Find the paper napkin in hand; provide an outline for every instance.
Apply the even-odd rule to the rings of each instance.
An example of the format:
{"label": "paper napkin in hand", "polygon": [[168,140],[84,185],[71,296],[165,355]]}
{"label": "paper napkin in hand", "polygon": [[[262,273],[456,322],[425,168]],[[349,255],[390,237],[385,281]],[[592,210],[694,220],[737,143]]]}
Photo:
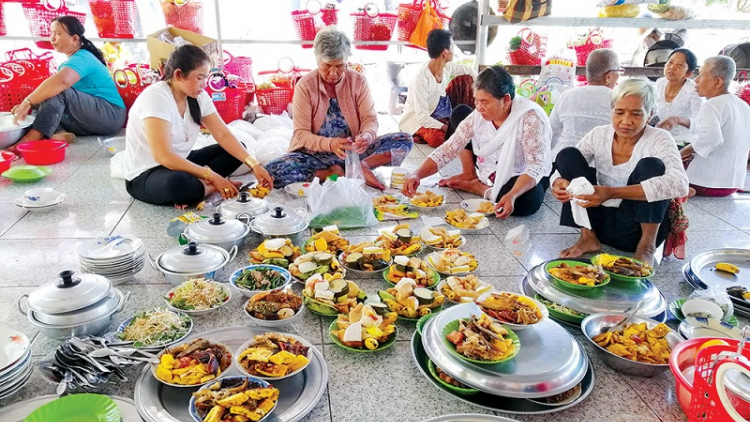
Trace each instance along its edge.
{"label": "paper napkin in hand", "polygon": [[[593,185],[584,177],[579,177],[572,180],[566,190],[572,195],[584,195],[593,194],[595,191]],[[579,200],[575,199],[571,199],[571,207],[574,220],[579,226],[591,229],[590,221],[586,209],[581,206]]]}

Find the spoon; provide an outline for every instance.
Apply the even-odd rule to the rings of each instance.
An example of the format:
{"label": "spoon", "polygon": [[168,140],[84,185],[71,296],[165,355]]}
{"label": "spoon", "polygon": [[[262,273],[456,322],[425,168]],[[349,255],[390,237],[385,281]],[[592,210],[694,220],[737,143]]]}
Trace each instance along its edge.
{"label": "spoon", "polygon": [[154,358],[142,357],[130,356],[131,353],[135,352],[135,349],[130,349],[134,351],[129,353],[124,353],[108,348],[103,348],[105,349],[100,349],[89,352],[87,356],[94,358],[104,357],[111,356],[118,356],[133,360],[150,363],[159,364],[159,360]]}
{"label": "spoon", "polygon": [[626,323],[630,321],[640,308],[642,303],[643,302],[638,302],[635,307],[631,309],[626,317],[616,324],[605,331],[606,332],[611,332],[613,333],[617,331],[621,328],[625,326]]}

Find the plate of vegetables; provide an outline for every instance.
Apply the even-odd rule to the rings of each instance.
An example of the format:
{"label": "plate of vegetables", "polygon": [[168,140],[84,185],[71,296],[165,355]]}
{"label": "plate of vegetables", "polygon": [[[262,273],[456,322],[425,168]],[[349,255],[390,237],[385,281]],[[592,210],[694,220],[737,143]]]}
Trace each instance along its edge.
{"label": "plate of vegetables", "polygon": [[303,293],[303,301],[304,307],[314,313],[324,316],[336,316],[341,313],[349,313],[351,309],[363,302],[367,299],[367,294],[359,288],[357,284],[352,281],[343,279],[340,274],[331,276],[326,273],[323,277],[319,274],[315,274],[306,281]]}
{"label": "plate of vegetables", "polygon": [[322,252],[310,252],[300,256],[289,266],[289,273],[298,280],[304,282],[310,277],[315,274],[326,274],[333,275],[338,274],[344,277],[345,271],[331,252],[324,251]]}
{"label": "plate of vegetables", "polygon": [[332,322],[329,328],[330,337],[336,345],[350,351],[367,353],[385,350],[395,344],[397,328],[394,324],[398,315],[394,312],[387,312],[382,315],[378,314],[372,306],[360,304],[350,310],[349,314],[340,314],[336,320]]}
{"label": "plate of vegetables", "polygon": [[278,327],[287,325],[300,316],[304,310],[302,298],[296,294],[290,289],[277,289],[267,292],[262,292],[255,295],[247,301],[244,308],[246,313],[251,319],[254,322],[260,326],[269,327]]}
{"label": "plate of vegetables", "polygon": [[570,308],[551,301],[536,293],[535,299],[544,305],[547,309],[552,317],[556,318],[562,321],[568,322],[577,325],[579,325],[588,314],[582,313]]}
{"label": "plate of vegetables", "polygon": [[294,260],[302,254],[300,248],[294,245],[290,239],[286,238],[276,238],[274,239],[268,239],[263,242],[256,248],[252,250],[248,253],[248,260],[254,264],[262,264],[275,265],[286,269]]}
{"label": "plate of vegetables", "polygon": [[387,271],[383,272],[383,277],[386,282],[393,286],[397,285],[403,278],[408,278],[414,280],[418,287],[425,288],[434,289],[440,281],[440,275],[432,268],[428,265],[426,261],[416,257],[396,256],[393,265],[389,267]]}
{"label": "plate of vegetables", "polygon": [[258,293],[271,290],[288,287],[292,282],[292,278],[290,272],[283,268],[272,265],[261,264],[259,265],[252,265],[239,269],[232,274],[230,278],[230,283],[234,286],[246,297],[251,297]]}
{"label": "plate of vegetables", "polygon": [[165,295],[164,299],[170,309],[190,315],[202,315],[224,306],[231,298],[231,290],[227,285],[213,281],[200,278],[188,280],[173,288]]}
{"label": "plate of vegetables", "polygon": [[117,337],[124,342],[132,342],[133,348],[152,349],[161,349],[184,339],[192,330],[193,326],[192,319],[187,315],[183,313],[160,308],[137,313],[119,325],[116,333]]}
{"label": "plate of vegetables", "polygon": [[443,343],[450,352],[461,359],[478,364],[495,364],[505,362],[513,358],[518,354],[521,344],[517,335],[509,329],[491,319],[485,313],[478,316],[472,314],[471,318],[455,320],[446,324],[442,331]]}

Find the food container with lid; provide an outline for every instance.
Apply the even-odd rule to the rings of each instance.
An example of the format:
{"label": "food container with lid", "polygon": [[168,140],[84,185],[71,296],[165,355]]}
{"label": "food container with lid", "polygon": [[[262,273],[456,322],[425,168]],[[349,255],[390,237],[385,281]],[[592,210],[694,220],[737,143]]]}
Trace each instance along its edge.
{"label": "food container with lid", "polygon": [[239,220],[232,218],[225,218],[219,213],[214,213],[213,218],[207,219],[203,219],[187,227],[182,234],[189,241],[217,246],[229,252],[233,247],[240,248],[244,243],[246,237],[250,230],[248,226]]}
{"label": "food container with lid", "polygon": [[287,212],[282,206],[276,206],[268,213],[257,216],[254,220],[250,222],[250,229],[262,235],[266,238],[289,238],[295,246],[304,244],[304,231],[308,228],[309,224],[305,216],[305,211],[301,209],[297,209],[293,212]]}
{"label": "food container with lid", "polygon": [[[60,273],[60,279],[44,284],[30,294],[21,296],[18,300],[19,311],[27,316],[31,323],[37,327],[46,336],[55,339],[64,339],[74,335],[98,335],[104,332],[111,322],[112,316],[122,310],[127,299],[126,295],[113,287],[108,279],[102,276],[94,274],[83,274],[74,277],[74,271],[67,270]],[[24,298],[28,309],[24,312],[23,305]]]}
{"label": "food container with lid", "polygon": [[162,253],[155,260],[149,253],[148,257],[150,265],[155,269],[163,273],[169,283],[176,286],[187,280],[194,278],[204,278],[222,282],[223,269],[235,256],[238,248],[234,245],[229,252],[220,247],[208,244],[198,244],[192,241],[187,245],[183,245],[172,248]]}
{"label": "food container with lid", "polygon": [[238,219],[243,220],[242,216],[239,215],[243,213],[249,214],[250,218],[254,218],[259,215],[267,213],[269,209],[266,201],[252,197],[247,191],[241,191],[238,197],[229,199],[222,202],[219,206],[219,212],[226,218]]}

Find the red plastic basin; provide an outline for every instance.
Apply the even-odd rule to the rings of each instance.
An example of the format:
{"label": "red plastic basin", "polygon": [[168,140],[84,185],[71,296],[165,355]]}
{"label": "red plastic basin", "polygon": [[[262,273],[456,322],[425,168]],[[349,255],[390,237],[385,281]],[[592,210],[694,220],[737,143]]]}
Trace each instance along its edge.
{"label": "red plastic basin", "polygon": [[16,155],[9,151],[0,151],[0,173],[7,171],[11,166],[11,162],[16,159]]}
{"label": "red plastic basin", "polygon": [[16,148],[21,154],[27,164],[36,165],[46,165],[58,163],[63,161],[65,157],[65,151],[69,144],[67,142],[56,140],[39,140],[37,141],[29,141],[18,144]]}

